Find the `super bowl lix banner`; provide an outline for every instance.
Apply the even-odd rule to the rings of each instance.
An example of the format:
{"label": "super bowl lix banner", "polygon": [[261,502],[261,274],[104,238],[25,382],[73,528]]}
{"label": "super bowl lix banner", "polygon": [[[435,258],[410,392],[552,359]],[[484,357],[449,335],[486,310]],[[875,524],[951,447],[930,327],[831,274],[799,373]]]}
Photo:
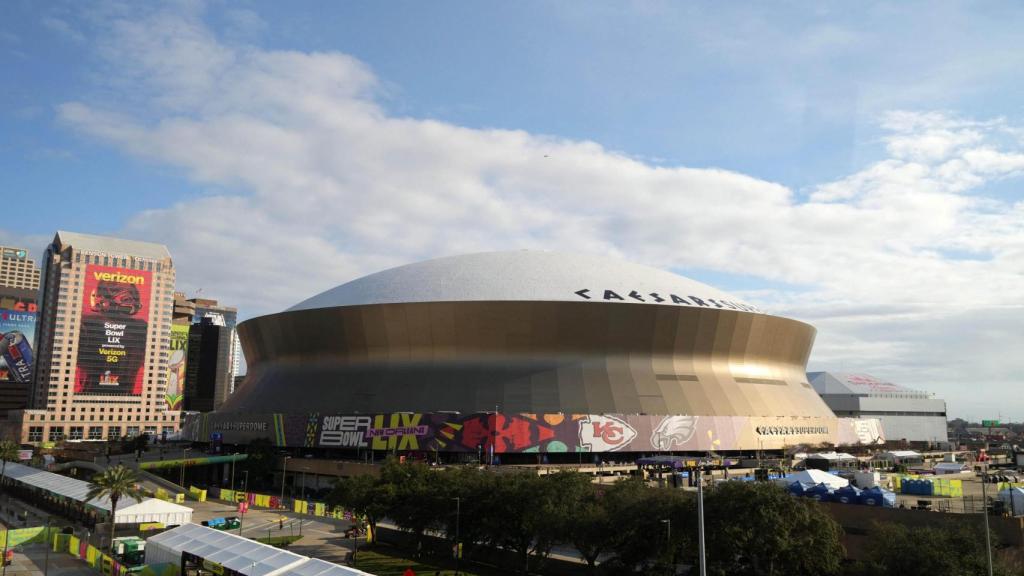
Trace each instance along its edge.
{"label": "super bowl lix banner", "polygon": [[143,372],[149,320],[151,285],[151,273],[147,271],[92,265],[86,267],[83,297],[82,316],[75,376],[75,392],[81,394],[141,395],[143,387]]}

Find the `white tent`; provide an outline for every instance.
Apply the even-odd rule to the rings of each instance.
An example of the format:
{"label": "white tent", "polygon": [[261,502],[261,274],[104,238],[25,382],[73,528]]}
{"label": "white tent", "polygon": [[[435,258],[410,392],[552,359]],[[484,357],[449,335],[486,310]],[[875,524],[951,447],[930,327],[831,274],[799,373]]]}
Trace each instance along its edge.
{"label": "white tent", "polygon": [[[5,476],[22,484],[43,490],[76,501],[109,514],[111,507],[110,499],[105,497],[87,501],[89,483],[84,481],[8,461],[5,468]],[[167,525],[178,525],[190,522],[192,510],[187,507],[151,498],[140,500],[126,496],[120,499],[115,521],[119,524],[147,522],[161,522]]]}
{"label": "white tent", "polygon": [[811,469],[795,473],[787,476],[778,482],[788,485],[794,482],[799,482],[805,484],[826,484],[829,488],[836,489],[850,485],[849,481],[843,478],[815,469]]}
{"label": "white tent", "polygon": [[183,525],[191,522],[193,510],[189,507],[154,498],[150,498],[140,502],[124,505],[119,505],[116,514],[115,522],[119,524],[125,524],[149,522],[159,522],[169,526],[174,525]]}
{"label": "white tent", "polygon": [[1011,510],[1011,515],[1016,516],[1024,515],[1024,489],[1020,488],[1010,488],[1000,491],[998,494],[999,499],[1005,504],[1007,510]]}
{"label": "white tent", "polygon": [[947,474],[957,474],[970,471],[969,467],[962,463],[956,462],[941,462],[934,466],[933,471],[936,475]]}
{"label": "white tent", "polygon": [[170,563],[180,565],[182,560],[182,553],[187,552],[207,561],[215,563],[248,576],[273,576],[292,573],[292,569],[307,561],[307,557],[283,550],[229,533],[194,524],[186,524],[146,539],[146,564]]}
{"label": "white tent", "polygon": [[370,574],[359,570],[317,559],[309,559],[309,560],[289,570],[289,575],[304,576],[359,576],[363,575],[370,576]]}

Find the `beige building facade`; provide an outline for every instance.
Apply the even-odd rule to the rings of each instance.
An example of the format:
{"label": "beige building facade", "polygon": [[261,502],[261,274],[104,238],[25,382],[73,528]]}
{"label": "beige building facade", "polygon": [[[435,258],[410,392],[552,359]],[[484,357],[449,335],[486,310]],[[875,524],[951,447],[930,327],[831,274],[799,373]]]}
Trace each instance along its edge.
{"label": "beige building facade", "polygon": [[34,444],[67,440],[106,440],[146,433],[155,436],[177,432],[181,413],[168,410],[165,400],[175,277],[173,262],[167,248],[158,244],[60,231],[46,250],[42,262],[42,285],[36,342],[37,358],[29,409],[10,412],[10,423],[20,429],[21,441]]}
{"label": "beige building facade", "polygon": [[28,257],[28,251],[23,248],[0,246],[0,287],[33,290],[38,290],[40,283],[40,271],[33,259]]}

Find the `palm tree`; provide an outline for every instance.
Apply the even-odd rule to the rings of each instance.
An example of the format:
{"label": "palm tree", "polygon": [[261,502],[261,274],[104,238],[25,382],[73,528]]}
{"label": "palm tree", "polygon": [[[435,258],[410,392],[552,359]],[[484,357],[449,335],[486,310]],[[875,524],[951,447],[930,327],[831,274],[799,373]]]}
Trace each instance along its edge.
{"label": "palm tree", "polygon": [[115,521],[117,506],[120,499],[125,496],[140,500],[143,496],[137,485],[138,480],[135,471],[119,464],[99,474],[95,475],[89,485],[86,501],[107,497],[111,501],[110,524],[110,544],[112,548],[115,530]]}
{"label": "palm tree", "polygon": [[0,465],[0,491],[4,490],[6,461],[17,461],[19,458],[20,445],[10,440],[4,440],[0,442],[0,461],[3,461]]}

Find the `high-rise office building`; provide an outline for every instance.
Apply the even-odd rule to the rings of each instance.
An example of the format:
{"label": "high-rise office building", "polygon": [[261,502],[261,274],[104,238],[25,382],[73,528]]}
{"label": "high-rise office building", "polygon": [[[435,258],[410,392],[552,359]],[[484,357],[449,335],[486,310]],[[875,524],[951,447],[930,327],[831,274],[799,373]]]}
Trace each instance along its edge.
{"label": "high-rise office building", "polygon": [[[217,409],[233,393],[235,378],[239,370],[241,351],[236,328],[237,322],[237,308],[220,305],[217,300],[202,298],[193,298],[186,301],[194,307],[193,323],[189,338],[189,358],[187,371],[191,376],[186,376],[185,409],[191,411],[207,411]],[[190,393],[195,396],[190,399]]]}
{"label": "high-rise office building", "polygon": [[0,287],[17,288],[32,290],[38,290],[40,283],[40,272],[35,263],[28,255],[28,250],[21,248],[0,246]]}
{"label": "high-rise office building", "polygon": [[146,433],[157,435],[178,430],[180,413],[166,409],[167,385],[175,273],[171,257],[165,246],[152,243],[59,231],[44,253],[33,390],[29,409],[10,412],[12,422],[20,426],[22,442],[36,442],[85,439],[109,439]]}

